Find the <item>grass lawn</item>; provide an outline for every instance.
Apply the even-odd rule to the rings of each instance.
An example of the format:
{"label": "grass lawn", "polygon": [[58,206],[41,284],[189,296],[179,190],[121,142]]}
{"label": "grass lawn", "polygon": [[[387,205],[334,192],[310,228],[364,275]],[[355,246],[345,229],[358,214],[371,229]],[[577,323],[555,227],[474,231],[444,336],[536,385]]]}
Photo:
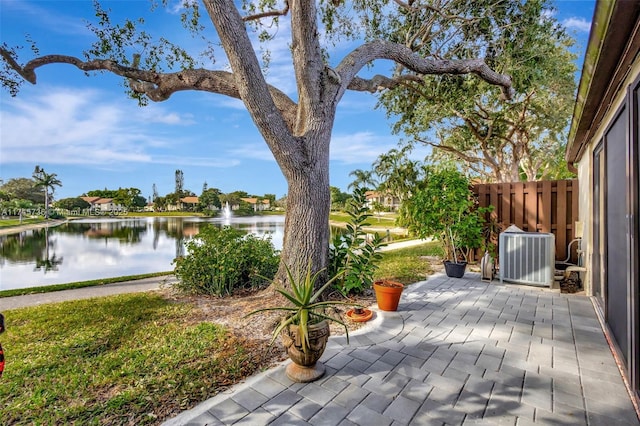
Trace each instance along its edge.
{"label": "grass lawn", "polygon": [[[374,227],[395,227],[397,215],[393,214],[394,215],[386,215],[382,216],[372,215],[368,220],[369,226]],[[340,222],[345,223],[350,222],[351,218],[346,212],[337,212],[335,211],[330,213],[329,220],[335,222]]]}
{"label": "grass lawn", "polygon": [[435,256],[442,257],[443,253],[439,242],[429,242],[424,244],[412,247],[390,251],[382,253],[382,261],[379,263],[379,267],[375,274],[375,279],[388,278],[392,278],[404,284],[409,284],[420,281],[425,280],[427,276],[433,272],[430,267],[429,262],[423,257],[428,256]]}
{"label": "grass lawn", "polygon": [[241,340],[220,326],[199,321],[197,309],[187,304],[171,302],[153,294],[133,294],[55,304],[5,311],[7,330],[1,337],[7,363],[0,388],[0,424],[154,424],[216,394],[226,387],[261,368],[261,356],[254,344]]}
{"label": "grass lawn", "polygon": [[34,224],[44,223],[46,221],[42,218],[25,218],[20,222],[19,218],[14,219],[0,219],[0,228],[12,227],[17,226],[25,225]]}

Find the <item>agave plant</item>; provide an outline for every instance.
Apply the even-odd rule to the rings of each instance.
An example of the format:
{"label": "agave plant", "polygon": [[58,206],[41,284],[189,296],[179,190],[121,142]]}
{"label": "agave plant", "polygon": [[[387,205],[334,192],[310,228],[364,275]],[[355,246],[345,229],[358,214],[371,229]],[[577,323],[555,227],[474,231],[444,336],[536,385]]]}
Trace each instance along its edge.
{"label": "agave plant", "polygon": [[308,326],[323,320],[333,321],[344,327],[348,343],[349,338],[346,324],[339,319],[325,314],[324,310],[329,307],[339,305],[346,305],[353,306],[353,303],[337,301],[317,301],[321,295],[341,274],[334,276],[319,288],[315,290],[316,281],[324,269],[315,273],[311,272],[311,262],[309,262],[306,272],[295,276],[285,264],[285,266],[291,289],[275,288],[293,305],[287,306],[281,306],[259,309],[247,314],[248,316],[267,311],[284,311],[286,315],[274,330],[271,345],[284,329],[290,325],[297,325],[300,337],[303,352],[307,354],[309,346],[309,331]]}

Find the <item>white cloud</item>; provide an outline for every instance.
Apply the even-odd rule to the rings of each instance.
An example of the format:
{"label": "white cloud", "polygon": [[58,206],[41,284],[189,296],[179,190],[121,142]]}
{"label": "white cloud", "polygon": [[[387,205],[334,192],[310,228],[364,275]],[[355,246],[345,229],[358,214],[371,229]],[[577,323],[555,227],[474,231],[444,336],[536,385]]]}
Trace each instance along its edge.
{"label": "white cloud", "polygon": [[[192,116],[169,112],[158,106],[151,106],[147,109],[138,107],[125,100],[117,102],[109,99],[108,95],[98,90],[75,90],[63,88],[43,87],[38,90],[35,95],[18,97],[3,101],[3,108],[0,114],[0,140],[0,164],[41,162],[52,164],[79,164],[103,167],[110,167],[118,163],[146,163],[155,161],[154,155],[159,147],[173,147],[176,143],[185,144],[191,140],[183,136],[178,139],[169,135],[173,125],[189,125],[194,121]],[[182,164],[190,164],[196,162],[186,154],[183,162],[175,161]],[[200,159],[208,164],[214,160]]]}
{"label": "white cloud", "polygon": [[172,125],[189,125],[196,124],[192,114],[186,114],[180,115],[174,112],[167,112],[153,104],[151,104],[139,110],[139,114],[146,122],[153,123],[158,123]]}
{"label": "white cloud", "polygon": [[359,132],[357,133],[333,136],[331,144],[331,160],[340,162],[344,164],[361,164],[365,163],[370,164],[377,159],[380,154],[387,152],[397,146],[397,137],[385,136],[381,137],[369,132]]}
{"label": "white cloud", "polygon": [[167,9],[169,13],[174,14],[178,14],[183,13],[186,8],[189,7],[195,3],[197,3],[196,0],[179,0],[172,4],[169,2]]}
{"label": "white cloud", "polygon": [[575,30],[579,32],[589,32],[591,28],[591,21],[587,21],[585,18],[577,17],[572,17],[564,20],[562,23],[565,28]]}
{"label": "white cloud", "polygon": [[65,9],[59,7],[56,12],[52,12],[51,9],[40,7],[37,2],[21,1],[3,1],[1,7],[6,12],[18,12],[22,15],[25,22],[37,22],[39,26],[55,33],[77,36],[90,36],[90,31],[88,30],[84,21],[76,16],[57,12]]}

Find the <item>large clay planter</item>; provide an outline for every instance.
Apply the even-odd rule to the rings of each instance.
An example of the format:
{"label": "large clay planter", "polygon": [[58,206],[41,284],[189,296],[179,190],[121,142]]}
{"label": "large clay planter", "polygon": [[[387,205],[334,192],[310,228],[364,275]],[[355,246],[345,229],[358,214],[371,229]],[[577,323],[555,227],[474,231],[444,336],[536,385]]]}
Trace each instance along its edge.
{"label": "large clay planter", "polygon": [[303,351],[300,337],[298,331],[298,326],[292,325],[283,331],[281,336],[283,344],[292,362],[286,368],[286,374],[292,381],[305,383],[316,380],[324,375],[325,371],[325,366],[318,361],[324,352],[330,332],[329,323],[324,320],[319,323],[308,326],[309,340],[309,347],[306,355]]}
{"label": "large clay planter", "polygon": [[385,311],[396,311],[400,300],[401,294],[404,288],[403,284],[392,280],[378,280],[380,281],[375,281],[373,285],[379,309]]}

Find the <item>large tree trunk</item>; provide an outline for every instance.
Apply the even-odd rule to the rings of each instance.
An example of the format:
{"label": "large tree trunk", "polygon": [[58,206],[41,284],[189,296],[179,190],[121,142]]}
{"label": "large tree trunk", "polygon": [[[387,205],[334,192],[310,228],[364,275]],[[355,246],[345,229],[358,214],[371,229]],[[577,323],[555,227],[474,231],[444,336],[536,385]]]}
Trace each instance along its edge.
{"label": "large tree trunk", "polygon": [[[313,272],[317,271],[327,266],[329,239],[330,234],[328,220],[330,204],[328,153],[306,167],[288,172],[288,186],[287,207],[282,254],[282,259],[294,273],[304,271],[310,262]],[[284,278],[284,268],[282,264],[277,278]]]}
{"label": "large tree trunk", "polygon": [[[293,153],[274,150],[274,154],[288,183],[287,208],[282,252],[281,256],[282,260],[276,281],[286,282],[285,265],[295,274],[304,272],[310,264],[313,273],[327,267],[330,232],[329,227],[330,196],[329,183],[329,146],[333,120],[313,120],[310,116],[307,121],[309,131],[305,137],[296,138],[297,143]],[[325,281],[321,278],[320,283]]]}

